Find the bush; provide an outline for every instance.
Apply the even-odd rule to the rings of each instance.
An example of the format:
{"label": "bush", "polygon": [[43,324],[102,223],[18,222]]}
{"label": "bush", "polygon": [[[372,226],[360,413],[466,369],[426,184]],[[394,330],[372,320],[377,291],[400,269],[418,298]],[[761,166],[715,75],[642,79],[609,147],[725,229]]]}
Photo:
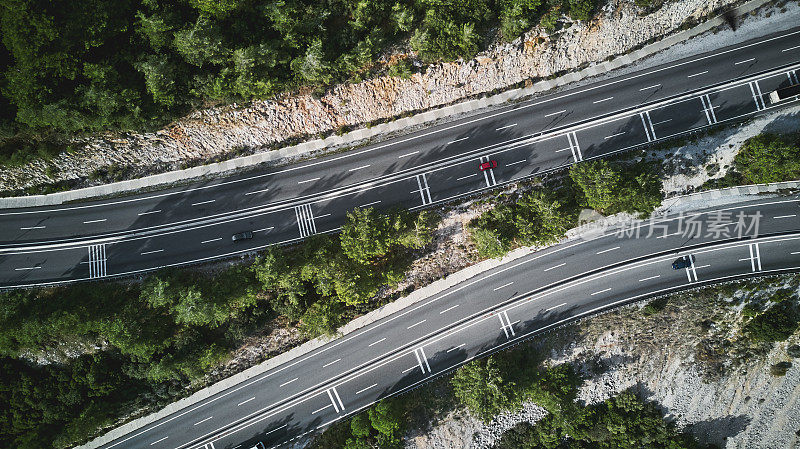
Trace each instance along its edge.
{"label": "bush", "polygon": [[745,184],[779,182],[800,179],[800,134],[782,135],[767,133],[763,133],[747,140],[735,157],[733,163],[734,170],[742,176]]}
{"label": "bush", "polygon": [[770,368],[770,372],[773,376],[780,377],[785,376],[788,371],[792,366],[792,362],[784,361],[772,365]]}
{"label": "bush", "polygon": [[743,332],[751,341],[758,342],[772,342],[785,341],[797,330],[800,325],[800,313],[792,300],[782,300],[747,322],[743,328]]}
{"label": "bush", "polygon": [[668,297],[661,297],[663,298],[658,298],[650,301],[642,310],[643,315],[650,316],[654,315],[662,310],[667,306],[668,302]]}
{"label": "bush", "polygon": [[576,20],[587,21],[591,19],[596,6],[595,0],[568,0],[569,10],[569,16]]}
{"label": "bush", "polygon": [[612,214],[620,212],[639,213],[647,215],[660,205],[662,200],[661,183],[652,164],[641,162],[633,164],[616,163],[605,160],[582,162],[571,167],[570,172],[570,177],[577,186],[582,194],[584,204],[605,214]]}

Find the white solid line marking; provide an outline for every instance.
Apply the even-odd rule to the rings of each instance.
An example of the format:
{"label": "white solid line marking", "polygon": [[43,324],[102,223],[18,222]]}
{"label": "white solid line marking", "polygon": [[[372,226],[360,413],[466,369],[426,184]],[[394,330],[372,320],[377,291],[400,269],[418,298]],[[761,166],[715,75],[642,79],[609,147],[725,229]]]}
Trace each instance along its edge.
{"label": "white solid line marking", "polygon": [[469,137],[465,137],[461,138],[448,142],[448,145],[451,144],[455,143],[469,139]]}
{"label": "white solid line marking", "polygon": [[457,179],[457,180],[461,180],[476,176],[478,176],[478,173],[474,173],[474,174],[469,175],[458,178]]}
{"label": "white solid line marking", "polygon": [[439,314],[443,314],[449,311],[454,309],[460,305],[456,304],[444,310],[439,312]]}
{"label": "white solid line marking", "polygon": [[611,288],[608,288],[606,289],[592,293],[591,292],[591,296],[592,296],[606,292],[611,290]]}
{"label": "white solid line marking", "polygon": [[201,244],[209,243],[211,242],[218,241],[222,240],[222,237],[218,237],[218,238],[202,241],[201,240]]}
{"label": "white solid line marking", "polygon": [[255,399],[255,397],[252,397],[244,401],[237,404],[237,406],[240,406],[249,402]]}
{"label": "white solid line marking", "polygon": [[595,104],[600,103],[613,99],[614,97],[612,96],[607,98],[595,101],[592,102]]}
{"label": "white solid line marking", "polygon": [[371,164],[367,164],[367,165],[362,166],[350,169],[347,171],[351,172],[359,170],[370,167]]}
{"label": "white solid line marking", "polygon": [[568,303],[563,303],[549,308],[545,310],[548,312],[560,307],[561,307],[567,304]]}
{"label": "white solid line marking", "polygon": [[625,132],[619,132],[621,133],[617,133],[604,137],[604,139],[608,139],[619,136],[627,133]]}
{"label": "white solid line marking", "polygon": [[314,178],[302,181],[298,181],[298,184],[301,184],[316,181],[320,179],[320,177],[316,177],[318,178]]}
{"label": "white solid line marking", "polygon": [[404,374],[415,369],[419,368],[419,365],[415,365],[407,369],[402,371],[401,374]]}
{"label": "white solid line marking", "polygon": [[254,191],[252,191],[244,194],[247,196],[247,195],[251,195],[261,193],[266,192],[270,190],[269,188],[268,188],[260,190]]}
{"label": "white solid line marking", "polygon": [[44,229],[47,227],[45,226],[35,226],[31,227],[20,227],[20,230],[31,230],[40,229]]}
{"label": "white solid line marking", "polygon": [[757,58],[751,58],[749,59],[748,59],[734,63],[734,65],[737,65],[753,61]]}
{"label": "white solid line marking", "polygon": [[373,388],[379,384],[376,383],[374,384],[359,390],[355,392],[356,395],[361,393],[372,388]]}
{"label": "white solid line marking", "polygon": [[160,249],[156,250],[149,251],[143,252],[141,252],[140,255],[145,255],[157,253],[162,252],[165,250],[163,249]]}
{"label": "white solid line marking", "polygon": [[509,128],[516,126],[518,124],[514,123],[516,124],[512,124],[501,127],[496,129],[495,131],[498,131]]}
{"label": "white solid line marking", "polygon": [[701,72],[686,76],[689,78],[702,75],[708,73],[707,69],[706,71]]}
{"label": "white solid line marking", "polygon": [[548,117],[561,114],[565,112],[566,112],[566,110],[562,110],[560,111],[559,111],[544,115],[544,117]]}
{"label": "white solid line marking", "polygon": [[562,266],[566,265],[566,263],[561,263],[561,264],[545,269],[542,271],[546,272]]}
{"label": "white solid line marking", "polygon": [[195,206],[212,203],[216,201],[215,199],[211,199],[213,200],[201,201],[203,202],[192,203],[191,206]]}
{"label": "white solid line marking", "polygon": [[800,46],[794,46],[796,47],[792,47],[785,49],[783,49],[782,52],[785,52],[793,50],[800,48]]}
{"label": "white solid line marking", "polygon": [[151,211],[140,213],[137,215],[139,216],[147,215],[152,214],[159,213],[162,211],[160,210],[153,210],[155,211]]}
{"label": "white solid line marking", "polygon": [[618,247],[615,247],[603,250],[596,252],[597,255],[601,254],[615,250],[620,249],[620,246],[616,246]]}
{"label": "white solid line marking", "polygon": [[500,289],[504,288],[513,284],[515,282],[511,281],[513,282],[510,282],[501,286],[494,288],[493,291],[496,291]]}
{"label": "white solid line marking", "polygon": [[370,347],[380,343],[386,340],[387,338],[385,337],[368,345]]}
{"label": "white solid line marking", "polygon": [[408,153],[398,156],[398,158],[402,158],[416,154],[420,153],[418,152],[420,151],[416,151]]}
{"label": "white solid line marking", "polygon": [[168,436],[160,439],[149,444],[152,446],[156,444],[169,438]]}
{"label": "white solid line marking", "polygon": [[330,404],[326,406],[311,412],[312,416],[313,415],[328,408],[333,407],[333,404]]}
{"label": "white solid line marking", "polygon": [[654,85],[639,89],[639,91],[650,90],[648,89],[656,88],[660,86],[661,86],[661,84],[658,84]]}
{"label": "white solid line marking", "polygon": [[196,426],[205,422],[213,418],[213,416],[210,416],[206,418],[192,425]]}
{"label": "white solid line marking", "polygon": [[336,363],[342,360],[340,358],[333,361],[323,365],[322,367],[324,368]]}
{"label": "white solid line marking", "polygon": [[371,206],[377,204],[381,203],[381,200],[378,200],[376,201],[362,205],[358,206],[358,208],[362,208]]}
{"label": "white solid line marking", "polygon": [[98,220],[94,220],[84,221],[83,224],[85,224],[98,223],[107,221],[107,219],[96,219]]}
{"label": "white solid line marking", "polygon": [[416,326],[425,322],[426,322],[426,319],[423,319],[423,320],[417,323],[411,325],[406,328],[409,329],[410,329]]}
{"label": "white solid line marking", "polygon": [[259,232],[268,231],[274,229],[274,227],[267,227],[269,228],[264,228],[251,231],[254,232],[252,233]]}
{"label": "white solid line marking", "polygon": [[662,275],[654,275],[656,276],[646,277],[648,278],[639,279],[639,282],[642,282],[658,278]]}
{"label": "white solid line marking", "polygon": [[299,379],[297,377],[293,379],[283,383],[279,385],[279,387],[283,387]]}
{"label": "white solid line marking", "polygon": [[461,345],[455,346],[451,348],[446,351],[448,353],[465,346],[465,343],[462,343]]}
{"label": "white solid line marking", "polygon": [[15,268],[15,271],[22,271],[33,270],[43,268],[39,266],[35,266],[37,267],[31,267]]}
{"label": "white solid line marking", "polygon": [[523,160],[518,161],[511,163],[505,165],[510,166],[522,163],[527,162],[527,159],[525,159]]}
{"label": "white solid line marking", "polygon": [[791,214],[789,215],[785,215],[772,217],[775,219],[790,218],[798,216],[795,214]]}

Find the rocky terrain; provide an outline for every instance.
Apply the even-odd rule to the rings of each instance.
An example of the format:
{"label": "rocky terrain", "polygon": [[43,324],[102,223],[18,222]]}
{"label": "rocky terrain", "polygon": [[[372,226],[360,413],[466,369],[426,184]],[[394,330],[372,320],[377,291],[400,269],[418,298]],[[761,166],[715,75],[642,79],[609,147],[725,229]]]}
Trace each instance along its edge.
{"label": "rocky terrain", "polygon": [[71,152],[62,154],[48,162],[39,161],[20,167],[0,169],[0,191],[13,191],[50,183],[81,180],[87,184],[105,181],[94,174],[112,167],[126,178],[179,168],[185,165],[227,156],[262,151],[289,141],[321,134],[452,103],[473,96],[513,86],[521,82],[543,78],[623,54],[651,40],[678,30],[681,26],[735,1],[731,0],[672,0],[648,15],[631,0],[610,0],[590,23],[569,23],[551,36],[537,27],[512,43],[492,45],[472,60],[430,65],[409,79],[382,76],[359,83],[333,86],[320,98],[301,93],[289,94],[270,100],[200,110],[155,133],[97,136],[75,143]]}

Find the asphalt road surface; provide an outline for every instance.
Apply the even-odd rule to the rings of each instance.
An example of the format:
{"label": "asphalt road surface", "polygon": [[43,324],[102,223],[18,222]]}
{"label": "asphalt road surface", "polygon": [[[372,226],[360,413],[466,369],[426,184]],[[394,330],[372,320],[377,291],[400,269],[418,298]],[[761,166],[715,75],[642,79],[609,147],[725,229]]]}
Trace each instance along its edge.
{"label": "asphalt road surface", "polygon": [[[346,211],[363,206],[421,208],[560,168],[587,159],[597,158],[720,123],[741,120],[775,107],[768,102],[769,92],[797,81],[800,67],[800,27],[795,29],[640,72],[541,97],[374,145],[302,163],[149,194],[100,201],[39,208],[0,211],[0,288],[18,287],[129,275],[167,266],[201,262],[257,250],[272,244],[294,242],[313,234],[335,231],[344,222]],[[231,241],[232,234],[247,230],[253,231],[254,239],[237,243]],[[481,172],[477,165],[490,159],[498,162],[497,168]],[[780,104],[797,104],[797,99]]]}
{"label": "asphalt road surface", "polygon": [[[467,361],[501,349],[566,322],[642,298],[723,281],[800,270],[800,196],[759,200],[692,213],[667,216],[639,222],[614,230],[599,229],[584,238],[551,247],[503,265],[336,340],[326,345],[108,444],[102,448],[167,449],[221,449],[248,448],[261,440],[268,448],[281,446],[364,408],[384,397],[406,391]],[[693,254],[693,263],[685,269],[672,269],[672,261]]]}

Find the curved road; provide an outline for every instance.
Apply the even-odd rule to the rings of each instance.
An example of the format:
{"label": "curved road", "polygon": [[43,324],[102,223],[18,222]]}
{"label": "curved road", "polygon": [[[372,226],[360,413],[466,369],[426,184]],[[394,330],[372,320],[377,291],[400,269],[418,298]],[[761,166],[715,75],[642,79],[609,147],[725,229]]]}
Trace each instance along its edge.
{"label": "curved road", "polygon": [[[678,214],[640,222],[548,248],[496,268],[331,342],[313,351],[100,447],[104,448],[167,449],[222,449],[247,448],[261,440],[269,447],[285,447],[287,443],[356,412],[386,396],[403,392],[470,360],[501,349],[566,322],[642,298],[721,281],[800,270],[800,197],[794,196],[738,204],[687,214]],[[687,269],[673,270],[670,264],[678,257],[692,254],[696,261]]]}
{"label": "curved road", "polygon": [[[0,289],[134,274],[166,266],[200,262],[261,249],[271,244],[294,242],[315,233],[337,231],[347,211],[360,206],[420,208],[560,168],[587,159],[597,158],[719,123],[741,120],[772,108],[767,98],[770,91],[797,81],[800,64],[800,27],[792,30],[640,72],[541,97],[374,145],[301,163],[150,194],[99,201],[0,212]],[[246,243],[234,244],[230,235],[245,230],[253,230],[255,237]],[[484,172],[477,171],[480,161],[497,160],[498,168]]]}

